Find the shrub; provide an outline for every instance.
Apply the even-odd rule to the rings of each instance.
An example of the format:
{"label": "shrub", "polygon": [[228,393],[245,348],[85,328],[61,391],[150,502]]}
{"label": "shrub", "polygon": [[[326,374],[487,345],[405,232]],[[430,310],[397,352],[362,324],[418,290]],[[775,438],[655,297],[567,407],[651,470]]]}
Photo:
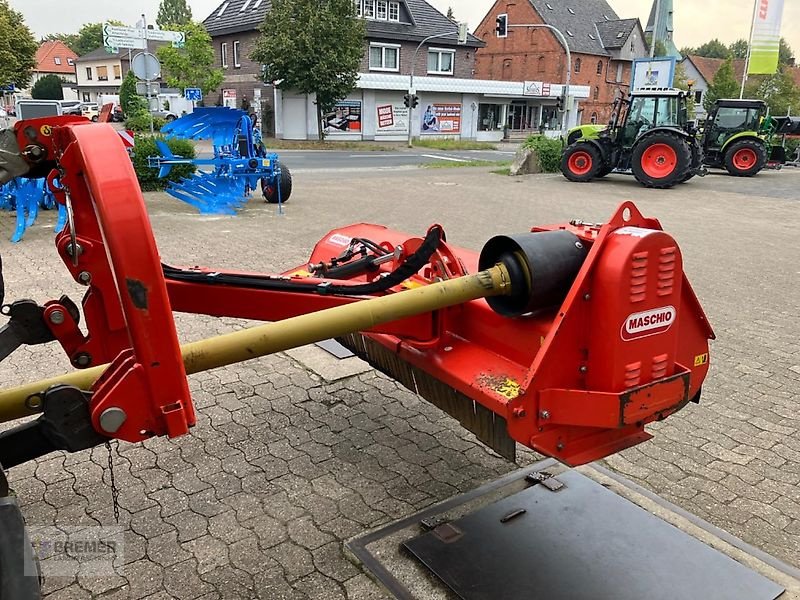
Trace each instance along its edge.
{"label": "shrub", "polygon": [[538,157],[540,171],[550,173],[559,172],[562,152],[563,149],[561,140],[550,138],[540,135],[530,135],[523,144],[523,148],[535,150]]}
{"label": "shrub", "polygon": [[161,155],[156,145],[156,140],[165,141],[174,155],[189,158],[195,158],[194,146],[188,140],[178,139],[166,139],[160,136],[153,137],[146,135],[135,136],[134,152],[132,161],[142,191],[155,191],[165,189],[169,181],[177,181],[193,173],[196,168],[192,165],[182,165],[174,166],[168,176],[164,178],[158,178],[158,169],[148,167],[148,157]]}
{"label": "shrub", "polygon": [[125,123],[127,128],[137,132],[150,132],[151,121],[153,122],[153,131],[159,131],[165,125],[165,120],[159,117],[155,117],[148,112],[144,111],[138,111],[131,114],[126,119]]}

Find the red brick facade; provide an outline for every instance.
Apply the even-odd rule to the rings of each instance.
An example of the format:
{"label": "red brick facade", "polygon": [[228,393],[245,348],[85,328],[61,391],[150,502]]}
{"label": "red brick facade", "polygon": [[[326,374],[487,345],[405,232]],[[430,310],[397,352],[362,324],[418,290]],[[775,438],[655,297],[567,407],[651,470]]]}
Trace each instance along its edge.
{"label": "red brick facade", "polygon": [[[566,55],[562,46],[553,33],[545,29],[509,28],[507,38],[497,38],[495,31],[496,16],[506,12],[510,23],[543,23],[541,17],[527,0],[498,0],[486,15],[474,34],[487,43],[486,47],[478,50],[476,59],[475,78],[484,79],[519,81],[529,80],[563,83],[566,77]],[[589,86],[591,91],[588,100],[581,100],[579,107],[582,111],[582,123],[588,123],[596,112],[598,122],[607,122],[610,118],[612,102],[618,93],[628,94],[632,62],[625,60],[614,60],[608,56],[578,53],[572,53],[573,74],[571,84]]]}

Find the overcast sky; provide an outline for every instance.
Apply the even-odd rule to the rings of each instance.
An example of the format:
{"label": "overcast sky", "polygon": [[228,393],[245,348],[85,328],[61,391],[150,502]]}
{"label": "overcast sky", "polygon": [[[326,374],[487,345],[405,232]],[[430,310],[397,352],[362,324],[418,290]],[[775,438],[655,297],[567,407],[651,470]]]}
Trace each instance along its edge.
{"label": "overcast sky", "polygon": [[[83,23],[114,19],[133,24],[138,20],[141,13],[146,13],[148,20],[155,20],[160,0],[39,0],[10,0],[11,6],[23,13],[27,23],[37,36],[60,32],[75,32]],[[753,8],[753,0],[675,0],[675,36],[677,46],[698,45],[714,36],[726,42],[748,37]],[[458,20],[467,20],[472,30],[493,4],[492,0],[430,0],[432,4],[444,12],[451,5]],[[796,0],[785,0],[783,35],[800,54],[800,3]],[[608,0],[621,18],[639,17],[644,26],[648,17],[651,4],[651,0]],[[221,0],[188,0],[195,19],[202,20],[219,4]],[[582,0],[572,0],[576,5]]]}

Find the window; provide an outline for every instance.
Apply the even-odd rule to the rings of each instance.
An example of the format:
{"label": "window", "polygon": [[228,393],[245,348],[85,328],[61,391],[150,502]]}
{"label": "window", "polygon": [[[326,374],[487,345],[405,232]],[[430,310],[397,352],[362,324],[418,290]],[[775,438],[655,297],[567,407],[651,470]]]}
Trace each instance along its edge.
{"label": "window", "polygon": [[121,79],[121,66],[119,65],[113,65],[113,69],[114,79],[117,80]]}
{"label": "window", "polygon": [[620,62],[617,67],[617,71],[616,80],[617,82],[621,82],[623,79],[623,64]]}
{"label": "window", "polygon": [[87,80],[91,80],[93,79],[92,74],[92,68],[90,67],[86,67],[86,78]]}
{"label": "window", "polygon": [[702,102],[702,97],[703,93],[701,90],[697,90],[694,92],[695,98],[695,103],[698,104]]}
{"label": "window", "polygon": [[218,18],[222,16],[227,7],[228,7],[229,3],[228,1],[227,1],[223,3],[215,17]]}
{"label": "window", "polygon": [[220,47],[221,59],[221,65],[224,69],[228,67],[227,50],[227,43],[223,42]]}
{"label": "window", "polygon": [[239,43],[240,45],[239,39],[233,42],[232,50],[233,52],[233,63],[235,68],[240,68],[241,66],[239,58]]}
{"label": "window", "polygon": [[568,8],[568,12],[573,15],[577,14],[575,13],[574,9],[570,8]]}
{"label": "window", "polygon": [[598,61],[597,66],[596,73],[599,75],[603,73],[603,68],[604,66],[602,61]]}
{"label": "window", "polygon": [[388,20],[391,21],[399,22],[399,3],[395,1],[390,1],[388,7]]}
{"label": "window", "polygon": [[427,72],[430,74],[448,74],[452,75],[454,71],[454,55],[456,51],[436,48],[431,48],[428,52],[428,57]]}
{"label": "window", "polygon": [[106,66],[99,66],[97,67],[96,68],[97,76],[97,80],[100,81],[107,81],[108,79],[108,70]]}
{"label": "window", "polygon": [[240,12],[244,12],[248,7],[251,1],[252,0],[245,0],[245,1],[240,9]]}
{"label": "window", "polygon": [[588,36],[591,40],[595,40],[596,39],[594,35],[590,33],[589,32]]}
{"label": "window", "polygon": [[570,30],[566,30],[567,35],[570,37],[574,37],[574,35]]}
{"label": "window", "polygon": [[82,96],[83,98],[83,102],[90,102],[90,93],[87,92],[83,92]]}
{"label": "window", "polygon": [[54,63],[57,65],[61,65],[62,63],[61,58],[59,57],[54,57]]}
{"label": "window", "polygon": [[546,3],[546,6],[548,10],[554,10],[551,4],[550,3]]}
{"label": "window", "polygon": [[545,59],[542,55],[538,60],[538,71],[541,72],[545,72]]}
{"label": "window", "polygon": [[376,44],[370,44],[369,65],[370,70],[383,71],[399,71],[399,55],[400,45]]}
{"label": "window", "polygon": [[376,0],[363,0],[363,16],[366,18],[375,18],[375,8]]}
{"label": "window", "polygon": [[253,10],[257,9],[260,5],[262,2],[262,0],[256,0],[256,1],[253,5]]}
{"label": "window", "polygon": [[387,20],[388,9],[387,4],[387,0],[377,0],[376,18],[380,20]]}
{"label": "window", "polygon": [[67,61],[68,65],[73,66],[74,66],[74,60],[72,58],[68,58]]}
{"label": "window", "polygon": [[574,71],[575,73],[579,73],[581,70],[582,62],[581,58],[577,58],[575,62]]}
{"label": "window", "polygon": [[598,86],[597,85],[594,89],[593,98],[594,100],[598,100],[599,96],[599,91],[600,91]]}
{"label": "window", "polygon": [[361,18],[362,14],[362,1],[360,0],[354,0],[355,10],[356,16]]}
{"label": "window", "polygon": [[592,124],[596,124],[598,121],[598,114],[597,112],[593,112],[591,116],[591,122]]}

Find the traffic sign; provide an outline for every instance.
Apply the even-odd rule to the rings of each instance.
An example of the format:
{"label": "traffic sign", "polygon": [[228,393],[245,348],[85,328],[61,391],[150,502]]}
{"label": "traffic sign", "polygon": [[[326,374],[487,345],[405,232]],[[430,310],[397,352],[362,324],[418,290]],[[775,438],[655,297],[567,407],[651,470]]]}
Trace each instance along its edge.
{"label": "traffic sign", "polygon": [[135,55],[132,60],[131,69],[137,78],[141,80],[151,81],[159,78],[161,71],[161,65],[155,55],[147,52],[142,52]]}
{"label": "traffic sign", "polygon": [[148,29],[145,34],[146,38],[153,41],[168,41],[185,43],[185,33],[183,32]]}
{"label": "traffic sign", "polygon": [[104,36],[124,38],[137,38],[141,39],[145,38],[143,29],[128,27],[111,25],[107,23],[103,25],[103,32]]}
{"label": "traffic sign", "polygon": [[185,88],[184,93],[185,99],[189,101],[198,101],[196,102],[202,101],[202,92],[200,88]]}
{"label": "traffic sign", "polygon": [[146,40],[139,38],[109,36],[104,34],[103,39],[103,43],[104,47],[131,49],[142,49],[146,48]]}

